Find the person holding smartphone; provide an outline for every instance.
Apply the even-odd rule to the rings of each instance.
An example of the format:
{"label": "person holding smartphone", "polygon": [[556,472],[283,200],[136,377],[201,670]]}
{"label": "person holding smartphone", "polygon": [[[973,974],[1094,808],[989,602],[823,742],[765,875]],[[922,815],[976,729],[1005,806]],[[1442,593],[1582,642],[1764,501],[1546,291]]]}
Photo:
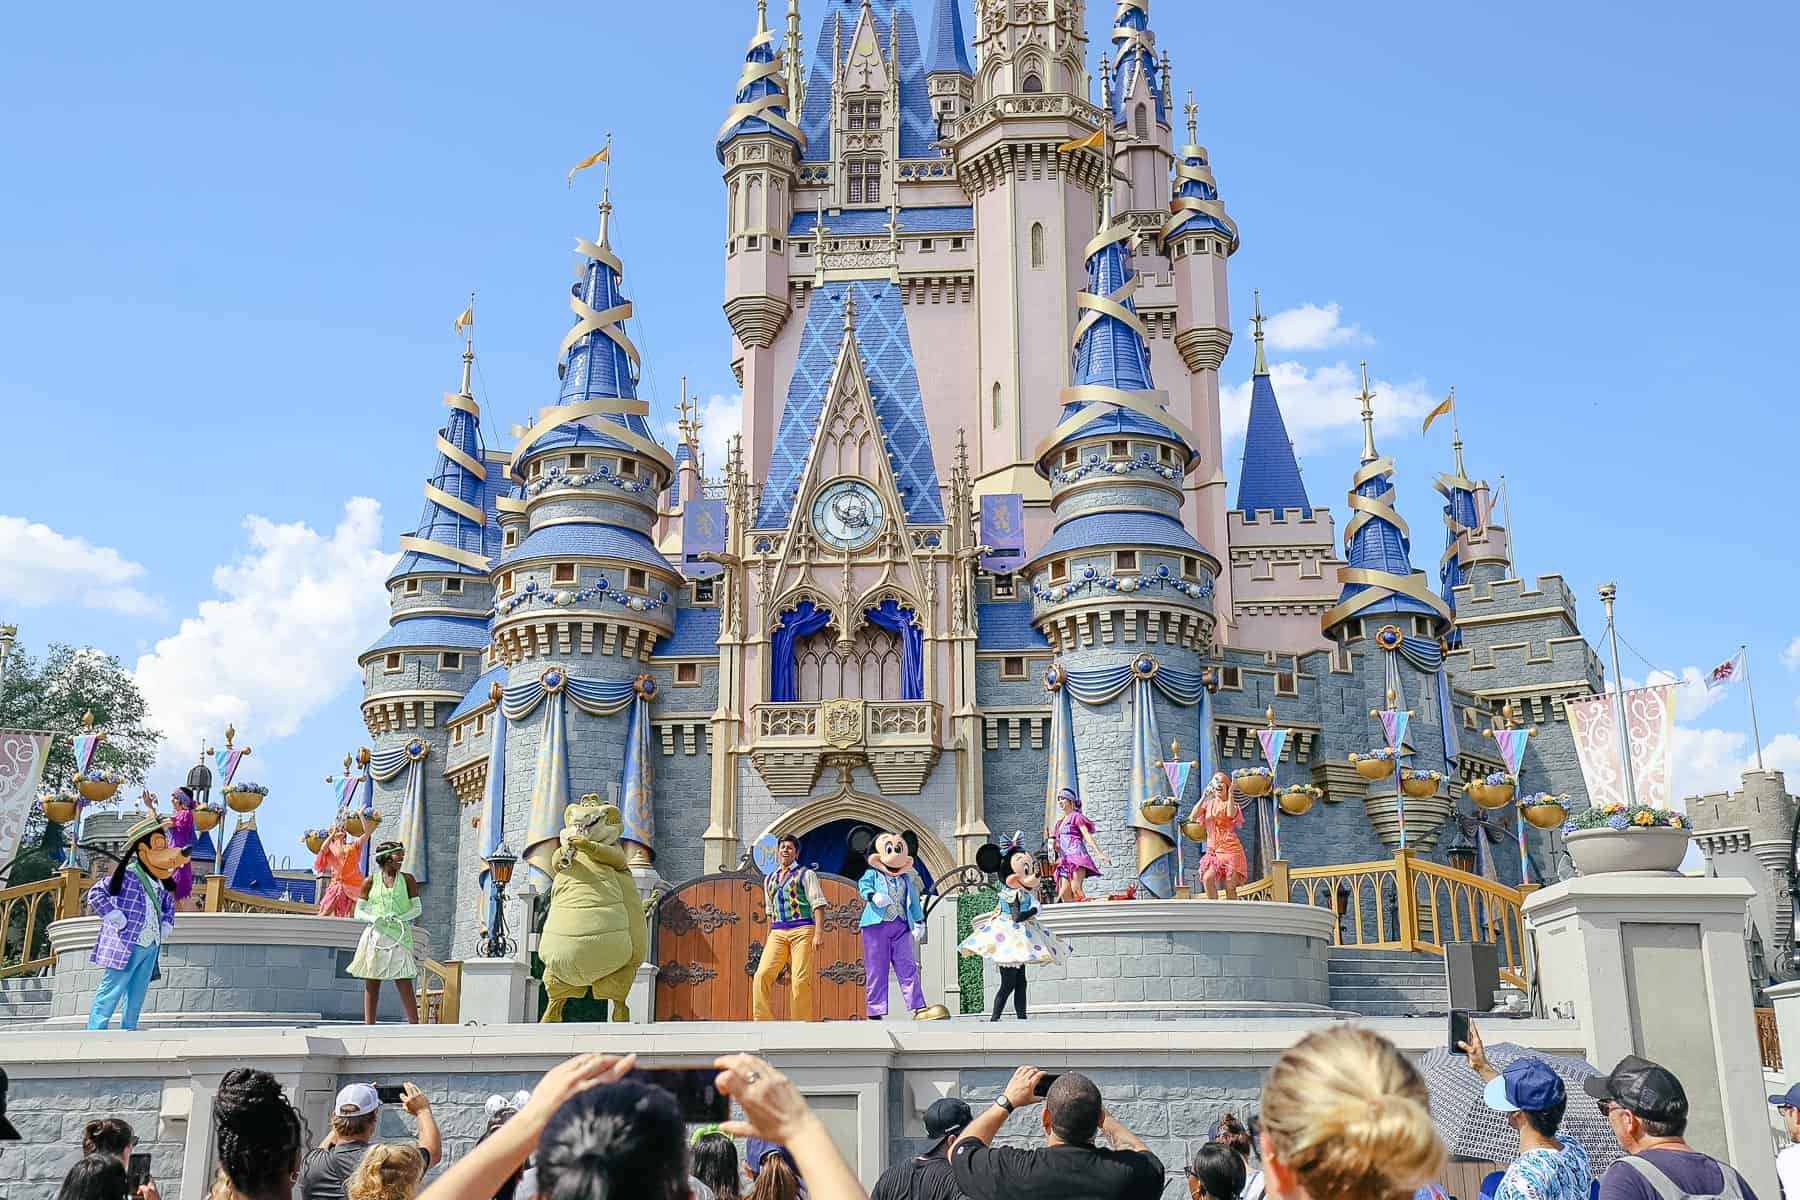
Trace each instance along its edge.
{"label": "person holding smartphone", "polygon": [[[1158,1200],[1164,1190],[1164,1165],[1144,1143],[1105,1109],[1099,1090],[1090,1078],[1072,1071],[1051,1077],[1034,1066],[1020,1066],[994,1103],[965,1126],[950,1153],[957,1188],[975,1200]],[[1041,1122],[1049,1145],[1041,1149],[989,1146],[1013,1111],[1043,1102]],[[1104,1135],[1108,1147],[1095,1146],[1096,1135]],[[1039,1084],[1047,1078],[1052,1080],[1046,1089]]]}
{"label": "person holding smartphone", "polygon": [[[347,1183],[367,1150],[376,1129],[383,1099],[376,1085],[355,1082],[342,1088],[337,1095],[329,1133],[317,1148],[306,1152],[298,1182],[298,1200],[344,1200]],[[429,1098],[411,1082],[401,1085],[392,1102],[400,1104],[417,1121],[418,1133],[416,1144],[427,1171],[441,1159],[442,1141]]]}

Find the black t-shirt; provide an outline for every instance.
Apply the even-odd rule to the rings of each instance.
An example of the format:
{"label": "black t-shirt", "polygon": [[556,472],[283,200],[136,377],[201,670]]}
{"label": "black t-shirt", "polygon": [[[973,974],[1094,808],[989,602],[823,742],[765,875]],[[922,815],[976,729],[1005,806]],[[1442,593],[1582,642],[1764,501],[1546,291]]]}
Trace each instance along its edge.
{"label": "black t-shirt", "polygon": [[989,1147],[971,1138],[956,1144],[951,1157],[956,1185],[973,1200],[1159,1200],[1165,1184],[1163,1163],[1148,1151],[1102,1149],[1089,1146],[1062,1145],[1036,1149]]}
{"label": "black t-shirt", "polygon": [[[347,1183],[371,1142],[348,1142],[308,1150],[304,1157],[297,1192],[299,1200],[345,1200]],[[430,1156],[422,1145],[416,1145],[427,1170],[432,1166]]]}
{"label": "black t-shirt", "polygon": [[[1638,1156],[1657,1168],[1684,1192],[1690,1195],[1718,1195],[1726,1191],[1724,1170],[1732,1170],[1744,1200],[1756,1200],[1755,1194],[1741,1175],[1717,1160],[1699,1152],[1668,1149],[1649,1149]],[[1600,1179],[1600,1200],[1659,1200],[1656,1190],[1640,1172],[1621,1160],[1613,1163]]]}
{"label": "black t-shirt", "polygon": [[952,1166],[948,1158],[940,1152],[930,1156],[921,1156],[896,1164],[883,1173],[870,1194],[870,1200],[962,1200],[962,1193],[957,1186]]}

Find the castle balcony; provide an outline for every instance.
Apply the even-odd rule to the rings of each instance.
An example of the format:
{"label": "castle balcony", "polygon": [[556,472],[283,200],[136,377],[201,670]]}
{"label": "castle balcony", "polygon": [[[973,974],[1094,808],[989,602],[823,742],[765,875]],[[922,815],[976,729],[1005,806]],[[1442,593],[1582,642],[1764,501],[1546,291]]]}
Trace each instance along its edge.
{"label": "castle balcony", "polygon": [[751,710],[751,760],[774,796],[790,797],[807,796],[825,765],[863,765],[869,769],[885,794],[918,794],[942,752],[942,712],[939,703],[923,700],[889,700],[834,699],[819,701],[757,704]]}

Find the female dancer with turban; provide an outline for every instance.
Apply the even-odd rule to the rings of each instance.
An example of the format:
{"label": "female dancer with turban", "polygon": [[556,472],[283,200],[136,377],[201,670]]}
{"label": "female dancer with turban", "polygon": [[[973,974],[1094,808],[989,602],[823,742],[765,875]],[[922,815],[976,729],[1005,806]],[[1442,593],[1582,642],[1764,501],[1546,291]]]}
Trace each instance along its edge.
{"label": "female dancer with turban", "polygon": [[1058,858],[1054,873],[1059,901],[1085,901],[1084,886],[1086,876],[1099,873],[1101,865],[1111,867],[1111,861],[1095,842],[1092,835],[1097,826],[1081,811],[1082,802],[1073,790],[1066,788],[1059,790],[1057,799],[1060,816],[1047,835],[1053,842]]}
{"label": "female dancer with turban", "polygon": [[1209,899],[1217,899],[1221,886],[1227,899],[1237,899],[1237,887],[1247,881],[1248,867],[1244,848],[1236,832],[1244,823],[1242,807],[1233,795],[1229,777],[1221,772],[1216,774],[1189,815],[1188,820],[1204,822],[1206,830],[1206,848],[1196,870]]}

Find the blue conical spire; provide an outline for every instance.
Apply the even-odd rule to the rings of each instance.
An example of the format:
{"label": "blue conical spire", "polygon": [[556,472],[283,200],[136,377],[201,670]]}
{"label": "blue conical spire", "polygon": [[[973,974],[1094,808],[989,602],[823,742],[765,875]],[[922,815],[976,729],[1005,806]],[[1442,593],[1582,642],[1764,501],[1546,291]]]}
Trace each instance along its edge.
{"label": "blue conical spire", "polygon": [[[1125,392],[1146,392],[1154,389],[1150,353],[1140,329],[1104,310],[1085,306],[1072,366],[1075,385],[1116,389]],[[1059,441],[1057,447],[1074,439],[1120,433],[1159,437],[1186,445],[1185,440],[1160,422],[1132,410],[1090,399],[1078,399],[1065,403],[1060,419],[1064,421],[1084,411],[1092,411],[1095,418]],[[1087,294],[1114,301],[1135,318],[1137,309],[1128,289],[1134,278],[1128,262],[1125,237],[1116,228],[1113,234],[1102,234],[1088,261]],[[1039,464],[1039,472],[1047,472],[1054,449]]]}
{"label": "blue conical spire", "polygon": [[766,0],[758,0],[758,27],[748,46],[744,67],[738,81],[733,104],[717,136],[716,149],[720,162],[724,161],[726,144],[734,137],[747,133],[771,133],[787,139],[803,152],[807,140],[789,116],[790,99],[787,95],[772,33],[767,27]]}
{"label": "blue conical spire", "polygon": [[462,382],[459,392],[444,396],[451,413],[436,437],[437,454],[425,486],[426,505],[413,534],[401,538],[402,555],[390,575],[390,579],[416,573],[485,575],[486,568],[476,563],[491,556],[498,530],[491,530],[486,480],[488,472],[480,430],[479,409],[471,393],[472,342],[467,342],[464,350]]}
{"label": "blue conical spire", "polygon": [[953,73],[972,76],[973,72],[969,59],[960,10],[960,0],[936,0],[932,30],[932,40],[926,67],[928,74]]}
{"label": "blue conical spire", "polygon": [[1236,507],[1248,516],[1261,509],[1273,510],[1275,519],[1282,520],[1286,509],[1299,509],[1304,517],[1311,519],[1312,509],[1273,388],[1265,355],[1259,293],[1254,293],[1256,304],[1253,319],[1255,349],[1250,412],[1246,433]]}
{"label": "blue conical spire", "polygon": [[1413,570],[1410,559],[1410,538],[1407,526],[1394,507],[1393,461],[1378,454],[1374,446],[1372,400],[1364,364],[1362,394],[1365,446],[1360,466],[1353,480],[1349,503],[1355,514],[1346,528],[1346,566],[1339,571],[1344,584],[1337,606],[1325,613],[1322,624],[1326,632],[1349,617],[1391,613],[1410,613],[1438,618],[1440,632],[1451,623],[1448,608],[1430,590],[1423,573]]}
{"label": "blue conical spire", "polygon": [[[637,352],[623,329],[633,310],[622,289],[622,264],[610,248],[609,231],[612,203],[604,196],[600,205],[600,228],[597,242],[580,241],[579,246],[587,255],[580,282],[572,288],[577,327],[590,326],[567,347],[558,404],[567,405],[594,398],[637,398]],[[645,439],[655,438],[643,415],[605,413],[594,419],[622,425]],[[554,434],[533,444],[535,449],[573,443]],[[631,448],[599,434],[597,441],[624,449]]]}
{"label": "blue conical spire", "polygon": [[1155,39],[1149,28],[1149,0],[1118,0],[1112,34],[1115,61],[1112,67],[1112,104],[1115,123],[1127,122],[1126,102],[1142,76],[1154,100],[1156,120],[1160,123],[1168,122],[1168,101],[1159,72],[1155,52]]}
{"label": "blue conical spire", "polygon": [[[1467,478],[1463,460],[1463,445],[1457,420],[1452,387],[1450,394],[1450,411],[1454,428],[1453,443],[1455,464],[1453,473],[1439,475],[1434,485],[1445,500],[1446,547],[1440,560],[1440,595],[1453,616],[1456,610],[1455,588],[1465,581],[1464,564],[1458,553],[1459,538],[1464,532],[1479,530],[1484,522],[1476,499],[1476,489],[1487,486]],[[1446,636],[1446,642],[1453,648],[1460,645],[1460,631],[1453,629]]]}

